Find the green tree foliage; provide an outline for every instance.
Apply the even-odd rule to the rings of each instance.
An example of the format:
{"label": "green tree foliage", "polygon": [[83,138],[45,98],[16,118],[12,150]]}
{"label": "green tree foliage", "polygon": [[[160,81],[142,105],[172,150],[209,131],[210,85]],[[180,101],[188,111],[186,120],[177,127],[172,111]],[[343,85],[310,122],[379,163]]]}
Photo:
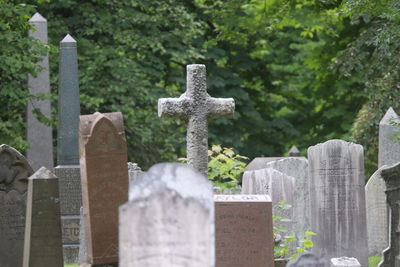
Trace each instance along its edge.
{"label": "green tree foliage", "polygon": [[[375,167],[377,151],[377,123],[390,104],[399,109],[398,98],[399,34],[399,3],[394,0],[377,1],[369,0],[200,0],[130,1],[26,0],[48,19],[49,31],[52,90],[56,96],[58,83],[58,42],[69,32],[78,42],[82,113],[123,111],[131,161],[138,162],[144,169],[157,162],[175,159],[185,155],[185,124],[177,120],[157,118],[157,99],[161,97],[177,97],[185,91],[185,64],[204,63],[207,67],[208,91],[214,97],[235,97],[236,110],[233,120],[219,119],[209,123],[209,142],[235,148],[241,156],[281,156],[293,143],[304,151],[309,146],[333,138],[353,140],[364,145],[368,157],[367,166],[370,171]],[[31,7],[19,5],[19,0],[0,2],[9,8],[1,9],[0,25],[12,25],[13,30],[0,37],[2,41],[10,35],[19,42],[16,46],[1,46],[0,51],[8,53],[4,61],[16,58],[24,64],[1,64],[2,86],[8,87],[0,94],[14,94],[13,102],[2,96],[4,111],[0,128],[8,137],[13,131],[18,133],[14,139],[3,137],[5,142],[23,144],[24,132],[22,109],[27,96],[22,77],[32,70],[33,54],[29,41],[17,35],[26,33],[28,25],[20,16],[18,21],[24,27],[9,22],[6,17],[19,18],[6,10],[25,12],[26,20],[34,13]],[[19,105],[19,110],[10,108],[9,105]]]}
{"label": "green tree foliage", "polygon": [[26,149],[27,143],[25,140],[25,113],[27,101],[29,100],[29,95],[27,87],[27,80],[28,74],[34,74],[39,70],[35,64],[46,51],[46,48],[39,43],[28,36],[28,31],[32,28],[28,21],[35,11],[32,6],[21,4],[16,4],[11,1],[5,0],[0,0],[0,80],[0,143],[6,143],[20,150]]}

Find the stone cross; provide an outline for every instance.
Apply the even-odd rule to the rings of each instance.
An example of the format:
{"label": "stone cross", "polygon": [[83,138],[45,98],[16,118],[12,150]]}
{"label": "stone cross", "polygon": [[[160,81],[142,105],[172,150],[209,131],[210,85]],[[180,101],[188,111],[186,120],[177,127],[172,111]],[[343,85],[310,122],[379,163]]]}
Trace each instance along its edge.
{"label": "stone cross", "polygon": [[222,117],[229,118],[233,116],[235,105],[233,98],[213,98],[207,93],[206,76],[206,69],[205,65],[199,64],[187,65],[187,91],[178,98],[161,98],[158,102],[158,117],[177,117],[182,119],[187,122],[188,126],[187,133],[187,154],[188,164],[207,177],[208,163],[208,126],[207,122],[209,119]]}
{"label": "stone cross", "polygon": [[[29,91],[32,97],[27,106],[27,139],[29,146],[26,153],[28,161],[29,161],[34,171],[38,170],[40,167],[53,168],[54,165],[53,156],[52,127],[44,124],[38,120],[34,113],[35,109],[48,119],[51,119],[51,104],[49,99],[37,99],[36,97],[42,94],[50,93],[49,64],[48,55],[45,55],[37,64],[43,68],[35,77],[28,75],[28,81]],[[33,31],[29,31],[29,35],[46,45],[48,40],[47,33],[47,20],[37,13],[28,21],[37,30]]]}

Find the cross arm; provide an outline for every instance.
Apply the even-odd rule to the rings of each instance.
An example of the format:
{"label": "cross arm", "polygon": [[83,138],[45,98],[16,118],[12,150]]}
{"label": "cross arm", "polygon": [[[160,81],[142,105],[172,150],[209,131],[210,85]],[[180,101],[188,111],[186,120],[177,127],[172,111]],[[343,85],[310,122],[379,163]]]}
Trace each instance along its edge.
{"label": "cross arm", "polygon": [[211,118],[232,118],[235,108],[235,102],[233,98],[216,98],[210,97],[207,102],[208,113],[208,117]]}
{"label": "cross arm", "polygon": [[189,100],[185,97],[180,96],[182,97],[178,98],[162,98],[158,100],[158,116],[161,117],[175,117],[186,118],[189,112],[188,108],[189,104]]}

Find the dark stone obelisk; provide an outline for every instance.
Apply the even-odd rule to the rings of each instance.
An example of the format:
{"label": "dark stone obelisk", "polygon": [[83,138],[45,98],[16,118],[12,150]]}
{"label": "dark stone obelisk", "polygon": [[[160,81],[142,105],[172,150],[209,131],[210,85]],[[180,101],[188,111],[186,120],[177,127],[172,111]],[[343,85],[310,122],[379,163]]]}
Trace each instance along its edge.
{"label": "dark stone obelisk", "polygon": [[80,108],[78,77],[77,48],[76,41],[68,34],[60,43],[59,89],[59,97],[58,106],[59,110],[58,135],[58,165],[54,170],[56,175],[59,179],[60,199],[60,207],[62,222],[63,243],[64,251],[64,263],[77,263],[79,250],[79,229],[80,207],[82,206],[80,176],[79,157],[79,144],[78,135]]}

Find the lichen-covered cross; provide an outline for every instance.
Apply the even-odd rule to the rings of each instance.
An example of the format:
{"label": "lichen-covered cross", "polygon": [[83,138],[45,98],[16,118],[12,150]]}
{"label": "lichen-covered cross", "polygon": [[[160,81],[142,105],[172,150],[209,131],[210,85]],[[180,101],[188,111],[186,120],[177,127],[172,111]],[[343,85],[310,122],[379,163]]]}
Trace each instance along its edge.
{"label": "lichen-covered cross", "polygon": [[178,98],[162,98],[158,100],[158,117],[177,117],[187,122],[187,154],[188,164],[207,177],[208,165],[208,119],[223,117],[232,118],[234,111],[235,103],[233,98],[213,98],[207,93],[206,78],[206,69],[205,65],[197,64],[187,66],[187,88],[185,93]]}

